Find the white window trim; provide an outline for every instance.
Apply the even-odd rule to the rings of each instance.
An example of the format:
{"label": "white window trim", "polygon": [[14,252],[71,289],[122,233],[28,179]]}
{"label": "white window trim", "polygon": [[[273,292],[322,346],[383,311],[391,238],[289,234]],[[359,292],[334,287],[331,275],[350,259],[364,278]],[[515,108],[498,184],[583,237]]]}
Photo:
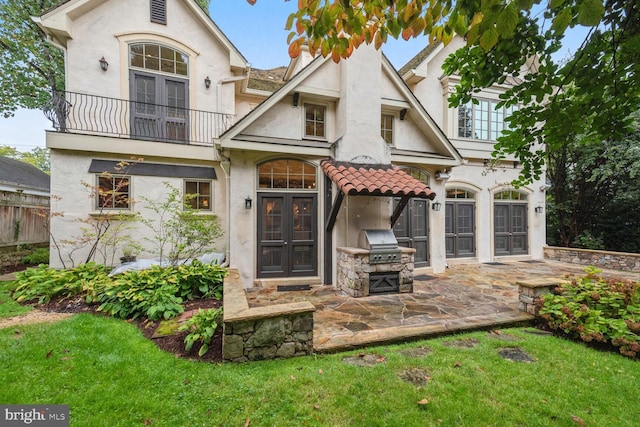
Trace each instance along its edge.
{"label": "white window trim", "polygon": [[[492,129],[491,127],[492,123],[492,114],[495,110],[491,110],[491,103],[498,103],[502,100],[485,97],[474,97],[473,99],[482,102],[489,102],[488,121],[488,127],[487,131],[488,135],[487,139],[475,137],[476,121],[476,109],[480,106],[472,101],[470,103],[472,107],[471,123],[472,129],[471,127],[472,137],[461,136],[460,131],[460,108],[462,105],[454,109],[454,115],[455,133],[457,138],[472,141],[476,141],[484,143],[495,143],[497,139],[491,139]],[[502,123],[503,127],[499,130],[500,134],[504,130],[508,129],[506,119],[508,116],[508,108],[503,106],[502,108]],[[513,112],[513,107],[511,109]]]}
{"label": "white window trim", "polygon": [[[302,115],[302,135],[303,139],[322,141],[328,141],[328,116],[329,111],[328,104],[323,102],[317,102],[311,100],[303,102]],[[306,112],[307,106],[319,106],[324,108],[324,136],[306,135]]]}
{"label": "white window trim", "polygon": [[[398,115],[396,112],[386,111],[382,110],[381,113],[380,126],[381,136],[385,142],[386,143],[390,146],[395,146],[396,138],[397,128],[396,124],[398,120]],[[386,116],[384,115],[392,117],[391,138],[391,142],[386,141],[382,136],[382,116]]]}

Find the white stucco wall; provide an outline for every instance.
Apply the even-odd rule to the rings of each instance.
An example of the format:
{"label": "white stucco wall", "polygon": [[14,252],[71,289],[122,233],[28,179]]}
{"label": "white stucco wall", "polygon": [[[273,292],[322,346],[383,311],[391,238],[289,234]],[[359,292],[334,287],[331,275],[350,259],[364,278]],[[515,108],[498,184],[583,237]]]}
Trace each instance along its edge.
{"label": "white stucco wall", "polygon": [[[182,0],[167,0],[167,25],[149,22],[149,2],[133,2],[122,0],[112,0],[103,3],[74,20],[72,24],[73,33],[67,49],[67,90],[129,100],[128,45],[133,42],[155,42],[179,50],[189,56],[189,87],[190,109],[234,113],[234,84],[224,84],[218,90],[218,81],[231,76],[229,53],[196,18]],[[109,67],[106,72],[102,71],[98,61],[102,56],[108,61]],[[209,89],[205,89],[204,80],[207,75],[212,82]],[[220,104],[217,96],[220,91]]]}
{"label": "white stucco wall", "polygon": [[[63,241],[77,241],[81,239],[83,227],[87,227],[86,220],[98,213],[92,187],[96,185],[97,174],[88,172],[92,159],[125,160],[93,153],[85,155],[63,151],[51,150],[51,184],[52,204],[51,230],[62,251],[62,255],[68,268],[70,252],[74,245]],[[133,175],[131,179],[131,197],[133,201],[132,209],[123,212],[137,213],[146,218],[153,219],[158,217],[155,212],[146,208],[144,198],[157,201],[165,200],[167,190],[165,182],[183,191],[184,179]],[[212,209],[209,213],[219,217],[221,228],[226,231],[226,184],[222,170],[216,166],[217,180],[212,180]],[[152,243],[144,239],[154,240],[154,232],[139,221],[131,223],[123,234],[130,236],[146,249],[138,257],[156,257],[158,254]],[[89,248],[84,247],[75,251],[72,256],[76,265],[85,261]],[[51,266],[62,267],[62,263],[57,254],[57,248],[52,244],[51,253]],[[216,251],[221,252],[226,251],[224,236],[212,243]],[[201,166],[213,166],[213,163],[199,164],[172,161],[171,163]],[[122,245],[118,245],[115,262],[119,262],[118,257],[122,256]],[[146,160],[153,163],[162,163],[160,159]],[[99,255],[96,262],[106,262]],[[163,163],[170,163],[169,158]],[[112,260],[106,260],[107,265]]]}

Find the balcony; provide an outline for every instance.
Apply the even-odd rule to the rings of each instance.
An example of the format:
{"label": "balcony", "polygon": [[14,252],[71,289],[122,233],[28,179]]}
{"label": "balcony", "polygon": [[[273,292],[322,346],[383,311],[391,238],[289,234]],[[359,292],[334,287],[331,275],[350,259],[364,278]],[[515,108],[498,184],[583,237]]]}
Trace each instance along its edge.
{"label": "balcony", "polygon": [[182,108],[71,92],[55,92],[45,112],[46,117],[51,120],[56,131],[61,132],[78,133],[123,138],[137,139],[169,143],[208,146],[213,146],[214,140],[235,123],[235,115]]}

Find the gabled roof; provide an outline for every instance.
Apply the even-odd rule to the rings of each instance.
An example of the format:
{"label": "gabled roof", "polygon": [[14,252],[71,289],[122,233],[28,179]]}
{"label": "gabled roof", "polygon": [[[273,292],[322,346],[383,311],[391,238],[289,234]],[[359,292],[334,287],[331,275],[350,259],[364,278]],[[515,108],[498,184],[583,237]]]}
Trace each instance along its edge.
{"label": "gabled roof", "polygon": [[[68,40],[73,38],[71,21],[84,14],[108,0],[67,0],[48,10],[41,17],[32,17],[38,26],[53,39],[53,41],[62,46],[66,46]],[[239,51],[195,0],[176,0],[184,2],[186,6],[190,8],[203,25],[229,52],[231,66],[237,68],[247,68],[248,62]]]}
{"label": "gabled roof", "polygon": [[20,189],[26,189],[26,188],[48,192],[50,191],[50,177],[45,173],[33,165],[17,160],[6,157],[0,156],[0,184],[16,187]]}
{"label": "gabled roof", "polygon": [[428,45],[424,48],[410,60],[402,67],[398,71],[401,76],[404,76],[408,72],[413,69],[417,68],[430,54],[435,51],[437,47],[441,44],[436,42]]}
{"label": "gabled roof", "polygon": [[[328,61],[329,57],[318,56],[305,67],[292,77],[280,88],[248,114],[242,118],[233,126],[220,136],[220,145],[224,148],[236,148],[231,141],[240,134],[270,109],[291,93],[295,92],[296,87]],[[448,139],[444,133],[435,122],[399,75],[386,56],[382,53],[381,66],[408,102],[414,115],[417,115],[418,120],[425,124],[428,131],[435,140],[434,142],[439,142],[449,156],[435,155],[439,163],[450,165],[457,165],[461,163],[462,157]]]}

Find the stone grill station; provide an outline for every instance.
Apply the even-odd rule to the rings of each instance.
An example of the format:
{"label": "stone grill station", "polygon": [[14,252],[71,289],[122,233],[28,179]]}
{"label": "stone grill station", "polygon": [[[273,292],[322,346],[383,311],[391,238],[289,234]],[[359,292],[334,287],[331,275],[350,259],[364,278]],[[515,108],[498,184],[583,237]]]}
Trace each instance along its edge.
{"label": "stone grill station", "polygon": [[414,258],[415,249],[399,247],[392,230],[363,230],[360,234],[358,248],[348,247],[337,247],[337,287],[352,297],[361,297],[376,294],[413,292]]}

